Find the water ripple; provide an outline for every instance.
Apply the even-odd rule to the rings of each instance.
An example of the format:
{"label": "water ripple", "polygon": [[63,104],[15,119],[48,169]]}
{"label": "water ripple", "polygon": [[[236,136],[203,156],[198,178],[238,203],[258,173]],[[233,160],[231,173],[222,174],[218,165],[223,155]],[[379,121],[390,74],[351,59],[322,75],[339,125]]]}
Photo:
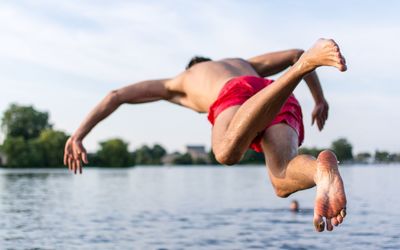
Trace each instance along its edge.
{"label": "water ripple", "polygon": [[[343,175],[346,185],[349,203],[349,215],[345,222],[332,232],[319,234],[314,231],[312,224],[313,212],[312,207],[315,189],[293,194],[302,206],[299,213],[291,213],[288,208],[290,200],[275,197],[271,186],[266,184],[265,168],[196,168],[192,169],[178,168],[138,168],[134,169],[107,170],[89,169],[81,176],[71,176],[60,170],[21,171],[13,170],[0,170],[0,249],[169,249],[225,249],[321,249],[327,245],[334,249],[400,249],[400,202],[395,200],[400,174],[398,169],[384,168],[364,170],[360,168],[343,169]],[[368,178],[374,178],[375,182],[367,182]],[[386,192],[381,192],[384,185]]]}

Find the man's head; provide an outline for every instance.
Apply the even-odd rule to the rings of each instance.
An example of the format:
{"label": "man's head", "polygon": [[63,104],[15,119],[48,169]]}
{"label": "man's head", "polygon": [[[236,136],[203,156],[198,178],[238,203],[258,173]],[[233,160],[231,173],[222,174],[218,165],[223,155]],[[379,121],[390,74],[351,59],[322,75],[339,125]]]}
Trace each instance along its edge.
{"label": "man's head", "polygon": [[299,212],[299,204],[297,200],[292,200],[291,204],[290,205],[290,210],[293,212]]}
{"label": "man's head", "polygon": [[192,58],[191,59],[186,67],[186,69],[188,69],[192,67],[194,65],[198,63],[209,61],[211,61],[211,59],[206,57],[199,56],[195,56]]}

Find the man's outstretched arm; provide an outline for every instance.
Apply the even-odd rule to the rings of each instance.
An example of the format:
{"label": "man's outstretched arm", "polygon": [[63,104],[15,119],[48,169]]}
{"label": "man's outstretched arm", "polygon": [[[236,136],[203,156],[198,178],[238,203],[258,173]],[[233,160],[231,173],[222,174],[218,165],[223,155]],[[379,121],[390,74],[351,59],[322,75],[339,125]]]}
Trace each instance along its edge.
{"label": "man's outstretched arm", "polygon": [[328,117],[329,106],[324,96],[322,88],[318,77],[316,72],[314,70],[303,78],[306,82],[309,88],[315,102],[315,106],[312,112],[312,125],[316,122],[317,125],[319,130],[322,130]]}
{"label": "man's outstretched arm", "polygon": [[298,49],[290,49],[292,50],[287,50],[268,53],[251,58],[247,60],[260,76],[267,77],[281,72],[296,63],[300,57],[304,52],[304,50]]}
{"label": "man's outstretched arm", "polygon": [[121,105],[125,103],[135,104],[140,103],[151,102],[161,100],[168,100],[172,102],[178,102],[172,92],[167,89],[166,85],[169,80],[166,79],[162,80],[155,80],[145,81],[130,85],[117,90],[112,91],[99,103],[95,107],[87,116],[80,126],[66,142],[64,154],[64,164],[68,166],[70,170],[74,171],[76,173],[77,171],[82,172],[82,162],[88,163],[86,151],[82,143],[82,141],[91,130],[100,122],[112,113]]}

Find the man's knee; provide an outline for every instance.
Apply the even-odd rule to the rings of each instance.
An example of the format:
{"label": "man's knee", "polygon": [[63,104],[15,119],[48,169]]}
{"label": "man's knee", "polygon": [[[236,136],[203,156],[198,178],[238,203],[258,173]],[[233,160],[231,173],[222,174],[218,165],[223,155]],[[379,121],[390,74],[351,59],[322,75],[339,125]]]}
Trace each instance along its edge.
{"label": "man's knee", "polygon": [[214,150],[214,154],[216,159],[220,164],[227,165],[232,165],[236,164],[241,160],[242,154],[235,152],[232,150],[228,150],[224,149],[226,150]]}
{"label": "man's knee", "polygon": [[276,195],[281,198],[288,198],[286,197],[290,196],[291,193],[284,189],[283,188],[277,187],[274,186],[274,190]]}
{"label": "man's knee", "polygon": [[286,198],[292,193],[280,183],[275,181],[272,181],[272,184],[276,195],[281,198]]}

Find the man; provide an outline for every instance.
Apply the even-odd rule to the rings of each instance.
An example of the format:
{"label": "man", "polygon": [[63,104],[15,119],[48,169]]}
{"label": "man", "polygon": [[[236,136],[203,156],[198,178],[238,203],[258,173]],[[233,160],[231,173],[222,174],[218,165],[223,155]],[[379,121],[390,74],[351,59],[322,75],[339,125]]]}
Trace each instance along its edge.
{"label": "man", "polygon": [[[303,78],[307,83],[316,103],[311,120],[316,123],[319,129],[323,128],[328,116],[328,105],[324,97],[315,69],[321,66],[332,66],[341,71],[346,71],[346,64],[337,44],[332,40],[320,39],[306,52],[296,49],[265,54],[246,60],[235,58],[214,61],[204,58],[198,58],[191,62],[186,70],[174,78],[144,81],[110,92],[93,110],[67,142],[65,147],[64,162],[74,172],[81,172],[83,163],[88,163],[85,149],[81,142],[95,125],[112,113],[122,104],[127,103],[133,104],[165,100],[191,109],[198,112],[209,113],[208,118],[213,125],[212,132],[212,147],[217,160],[222,164],[229,165],[237,163],[249,147],[264,153],[272,184],[278,196],[285,197],[297,191],[317,186],[314,214],[314,225],[320,233],[325,228],[330,231],[342,222],[345,215],[346,198],[343,183],[338,169],[336,156],[330,151],[322,151],[317,159],[306,155],[298,155],[297,150],[303,139],[303,129],[301,109],[292,92]],[[264,78],[282,71],[289,68],[276,82]]]}

